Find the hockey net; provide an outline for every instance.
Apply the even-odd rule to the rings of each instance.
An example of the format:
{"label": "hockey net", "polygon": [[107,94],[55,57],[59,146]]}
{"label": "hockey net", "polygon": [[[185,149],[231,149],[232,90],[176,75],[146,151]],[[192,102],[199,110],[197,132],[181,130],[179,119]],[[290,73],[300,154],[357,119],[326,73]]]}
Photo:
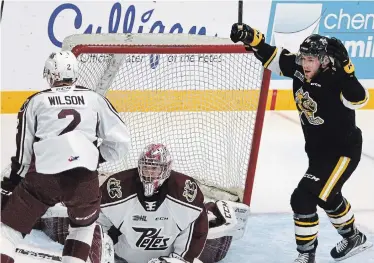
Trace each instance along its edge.
{"label": "hockey net", "polygon": [[115,163],[105,163],[100,168],[101,175],[108,175],[137,166],[138,154],[148,143],[162,143],[168,146],[173,159],[173,169],[191,176],[197,180],[207,198],[237,200],[249,204],[251,195],[265,109],[270,75],[252,53],[246,51],[242,45],[233,45],[231,40],[205,36],[177,34],[83,34],[68,36],[63,43],[62,50],[72,50],[79,59],[79,78],[77,84],[95,90],[108,98],[115,107],[130,130],[132,141],[132,148],[127,156]]}

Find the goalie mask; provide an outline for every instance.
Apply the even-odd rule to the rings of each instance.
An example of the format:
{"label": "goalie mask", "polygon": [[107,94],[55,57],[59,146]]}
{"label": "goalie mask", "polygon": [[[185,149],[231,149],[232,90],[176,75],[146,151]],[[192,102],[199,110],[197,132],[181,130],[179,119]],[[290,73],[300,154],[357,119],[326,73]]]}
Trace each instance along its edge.
{"label": "goalie mask", "polygon": [[139,158],[138,163],[138,170],[140,178],[144,188],[144,196],[151,196],[158,191],[159,188],[170,175],[171,171],[171,157],[169,152],[166,147],[162,144],[151,144],[145,147]]}
{"label": "goalie mask", "polygon": [[74,54],[70,51],[63,51],[56,53],[52,53],[46,61],[43,73],[43,78],[46,78],[48,83],[49,83],[50,87],[54,87],[56,82],[64,81],[73,83],[77,80],[78,72],[78,62]]}

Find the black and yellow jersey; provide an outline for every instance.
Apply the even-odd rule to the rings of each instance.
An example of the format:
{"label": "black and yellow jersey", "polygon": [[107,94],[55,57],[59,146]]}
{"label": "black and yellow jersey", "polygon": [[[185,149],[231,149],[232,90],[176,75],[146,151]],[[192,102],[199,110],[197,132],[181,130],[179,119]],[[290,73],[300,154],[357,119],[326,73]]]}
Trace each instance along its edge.
{"label": "black and yellow jersey", "polygon": [[256,57],[261,60],[264,66],[277,74],[288,77],[293,79],[293,95],[299,114],[305,139],[305,150],[309,156],[313,155],[332,154],[347,156],[349,157],[361,152],[362,140],[361,131],[356,125],[355,110],[365,105],[368,100],[368,92],[360,83],[355,76],[351,77],[344,73],[332,67],[321,68],[319,73],[314,76],[310,81],[305,79],[303,68],[296,63],[296,55],[291,53],[285,49],[275,47],[264,43],[255,53]]}

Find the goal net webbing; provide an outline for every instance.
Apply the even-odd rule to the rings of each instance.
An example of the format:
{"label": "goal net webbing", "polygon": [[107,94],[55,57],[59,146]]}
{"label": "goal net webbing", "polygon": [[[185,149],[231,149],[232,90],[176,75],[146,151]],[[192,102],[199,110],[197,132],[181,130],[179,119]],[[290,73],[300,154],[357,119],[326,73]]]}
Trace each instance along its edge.
{"label": "goal net webbing", "polygon": [[[268,83],[263,81],[264,71],[260,62],[240,45],[233,45],[229,40],[213,37],[178,34],[89,34],[68,36],[64,41],[62,50],[71,50],[77,55],[79,62],[79,77],[77,84],[95,90],[108,98],[115,107],[130,130],[132,139],[132,147],[128,155],[117,162],[103,164],[100,168],[101,173],[108,175],[130,168],[136,167],[139,154],[148,143],[162,143],[168,146],[173,160],[173,169],[193,177],[199,182],[205,194],[217,199],[234,199],[238,196],[242,202],[244,195],[247,203],[250,198],[266,99]],[[229,196],[220,194],[229,192]]]}

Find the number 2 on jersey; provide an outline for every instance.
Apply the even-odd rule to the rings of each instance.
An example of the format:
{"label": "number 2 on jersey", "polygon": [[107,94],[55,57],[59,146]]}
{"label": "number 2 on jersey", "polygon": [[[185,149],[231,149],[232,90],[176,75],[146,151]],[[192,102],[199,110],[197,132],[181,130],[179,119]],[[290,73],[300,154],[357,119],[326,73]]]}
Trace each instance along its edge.
{"label": "number 2 on jersey", "polygon": [[59,135],[61,135],[74,130],[79,124],[81,121],[81,116],[79,112],[74,109],[63,109],[59,112],[58,117],[60,119],[61,119],[65,118],[70,115],[74,116],[73,117],[73,120],[63,129]]}

